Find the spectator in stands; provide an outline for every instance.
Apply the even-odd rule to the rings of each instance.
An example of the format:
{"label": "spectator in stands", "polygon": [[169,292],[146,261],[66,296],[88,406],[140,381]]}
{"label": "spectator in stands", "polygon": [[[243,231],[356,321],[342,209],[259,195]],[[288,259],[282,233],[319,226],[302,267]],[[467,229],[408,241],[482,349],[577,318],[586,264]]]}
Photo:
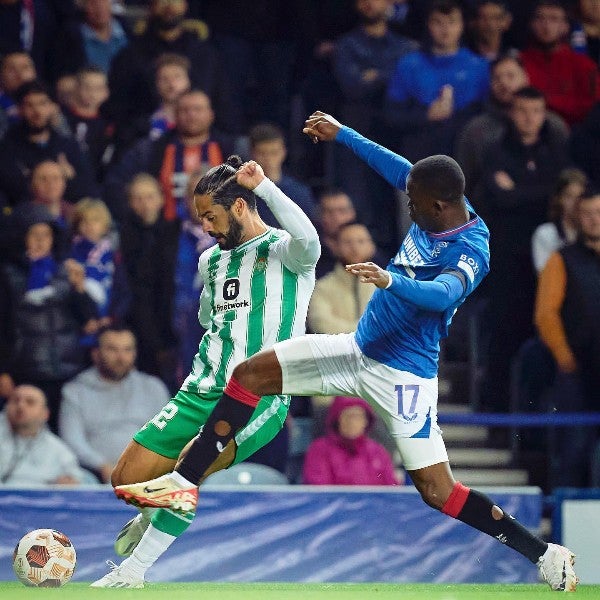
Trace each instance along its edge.
{"label": "spectator in stands", "polygon": [[21,486],[40,484],[77,484],[84,480],[85,476],[70,448],[46,427],[49,416],[49,410],[44,392],[39,388],[32,385],[25,384],[17,386],[8,398],[4,409],[0,414],[0,483],[4,485]]}
{"label": "spectator in stands", "polygon": [[93,66],[108,74],[113,59],[128,43],[129,33],[125,22],[118,17],[113,15],[113,4],[111,0],[80,0],[81,12],[70,20],[63,29],[59,38],[56,59],[59,65],[60,73],[75,73],[87,66]]}
{"label": "spectator in stands", "polygon": [[333,270],[317,280],[309,305],[308,326],[313,333],[349,333],[355,330],[358,321],[375,290],[375,286],[359,286],[356,279],[345,270],[345,265],[373,261],[377,249],[367,227],[359,222],[351,221],[341,225],[337,231],[336,248],[337,261]]}
{"label": "spectator in stands", "polygon": [[546,117],[546,106],[543,94],[534,88],[525,87],[515,93],[511,113],[512,126],[499,142],[490,146],[484,161],[483,192],[477,205],[490,230],[491,253],[494,257],[494,267],[487,279],[487,294],[489,298],[489,321],[490,349],[488,355],[487,392],[482,400],[485,408],[501,412],[507,409],[508,385],[511,359],[523,342],[533,334],[533,309],[536,280],[531,254],[531,239],[534,229],[546,220],[546,212],[556,175],[567,166],[566,147],[551,140],[544,125]]}
{"label": "spectator in stands", "polygon": [[587,185],[587,177],[581,170],[574,168],[568,168],[561,171],[556,182],[554,191],[551,197],[549,208],[549,221],[538,226],[535,230],[532,237],[532,256],[535,269],[538,274],[543,270],[550,255],[564,246],[576,241],[579,229],[578,225],[577,204]]}
{"label": "spectator in stands", "polygon": [[[254,126],[249,133],[249,137],[251,156],[263,169],[266,176],[270,179],[307,214],[314,221],[316,204],[311,191],[309,187],[285,171],[283,166],[287,156],[287,150],[284,133],[277,125],[270,123],[261,123]],[[270,210],[263,201],[259,200],[258,204],[262,220],[270,226],[279,228],[280,226]]]}
{"label": "spectator in stands", "polygon": [[54,232],[53,220],[43,208],[35,207],[14,224],[21,233],[21,254],[16,258],[0,265],[0,373],[10,376],[11,381],[19,383],[31,383],[44,391],[49,403],[51,428],[56,431],[61,384],[84,368],[84,355],[79,344],[80,333],[95,316],[95,307],[92,299],[85,291],[84,282],[85,276],[83,268],[70,262],[62,263],[53,254]]}
{"label": "spectator in stands", "polygon": [[456,132],[465,121],[478,109],[487,96],[489,86],[487,61],[460,45],[464,27],[461,5],[455,0],[433,0],[428,9],[427,23],[429,38],[423,50],[407,54],[398,63],[389,85],[384,117],[391,130],[390,135],[401,139],[390,141],[400,153],[413,162],[429,155],[443,153],[450,154]]}
{"label": "spectator in stands", "polygon": [[85,198],[77,203],[74,210],[72,226],[75,234],[72,240],[70,254],[71,259],[85,268],[85,288],[96,304],[98,317],[95,330],[90,326],[87,331],[89,335],[80,341],[87,348],[95,344],[95,334],[102,328],[116,322],[121,323],[128,311],[130,299],[130,291],[124,275],[124,267],[113,236],[111,235],[112,221],[110,213],[106,205],[101,199]]}
{"label": "spectator in stands", "polygon": [[586,54],[598,65],[600,64],[600,3],[596,0],[579,0],[577,4],[575,23],[572,23],[570,40],[571,46],[575,51]]}
{"label": "spectator in stands", "polygon": [[338,396],[334,400],[328,413],[326,435],[315,439],[309,446],[306,452],[303,469],[303,483],[311,485],[399,485],[391,458],[386,449],[367,435],[374,421],[374,412],[370,405],[360,398],[351,398]]}
{"label": "spectator in stands", "polygon": [[133,37],[128,45],[113,60],[109,77],[111,96],[107,109],[110,118],[116,122],[122,146],[126,148],[138,137],[146,136],[148,129],[148,118],[160,103],[155,92],[155,61],[161,54],[170,53],[181,54],[189,59],[191,66],[190,77],[193,88],[204,90],[216,108],[217,124],[222,130],[237,133],[236,115],[232,113],[232,99],[230,94],[229,73],[233,67],[223,62],[213,44],[208,38],[208,31],[204,24],[196,22],[199,27],[187,28],[185,20],[188,4],[186,0],[176,0],[169,2],[150,0],[149,5],[149,17],[144,32]]}
{"label": "spectator in stands", "polygon": [[[490,66],[490,98],[484,105],[482,113],[470,119],[458,134],[454,155],[462,168],[467,182],[466,194],[469,198],[480,196],[481,175],[485,156],[489,147],[500,140],[510,126],[510,113],[515,92],[529,84],[528,76],[518,58],[513,55],[505,55],[492,62]],[[562,118],[547,109],[545,126],[550,137],[558,144],[566,144],[568,137],[568,128]]]}
{"label": "spectator in stands", "polygon": [[[60,16],[53,3],[41,0],[3,0],[0,5],[0,56],[13,52],[22,51],[26,52],[33,58],[38,76],[45,81],[52,82],[57,74],[54,58],[59,28]],[[70,2],[56,3],[68,5]]]}
{"label": "spectator in stands", "polygon": [[596,103],[584,121],[573,128],[571,138],[571,156],[576,164],[585,171],[588,177],[596,186],[600,187],[600,103]]}
{"label": "spectator in stands", "polygon": [[60,419],[60,434],[75,453],[80,463],[96,474],[103,483],[109,482],[111,472],[123,448],[143,423],[157,414],[169,399],[168,390],[158,378],[143,373],[135,369],[136,341],[132,331],[125,329],[108,328],[99,335],[98,346],[92,353],[94,365],[64,385]]}
{"label": "spectator in stands", "polygon": [[56,107],[45,85],[36,80],[23,84],[15,94],[15,99],[19,108],[20,121],[13,125],[0,143],[0,190],[5,193],[10,203],[14,205],[27,197],[29,177],[32,169],[40,162],[49,159],[58,162],[61,166],[67,179],[65,199],[74,202],[87,195],[94,195],[98,189],[88,155],[81,150],[75,141],[55,131],[52,126],[52,120],[56,113]]}
{"label": "spectator in stands", "polygon": [[135,174],[143,172],[149,173],[159,179],[165,200],[163,211],[165,219],[169,221],[188,217],[185,192],[189,174],[202,168],[215,166],[222,163],[235,149],[234,140],[230,137],[213,130],[214,114],[209,97],[203,91],[191,90],[180,95],[176,104],[176,128],[156,140],[145,139],[138,142],[110,170],[105,180],[105,197],[113,215],[117,221],[121,220],[126,209],[126,188]]}
{"label": "spectator in stands", "polygon": [[89,156],[95,173],[96,181],[101,182],[114,154],[114,146],[113,142],[114,126],[101,114],[100,109],[109,96],[106,74],[99,67],[89,66],[79,70],[76,75],[76,87],[71,103],[62,109],[73,137],[83,152]]}
{"label": "spectator in stands", "polygon": [[19,120],[19,113],[18,108],[15,102],[14,95],[17,89],[26,82],[36,79],[36,71],[34,62],[27,52],[18,51],[8,53],[0,58],[0,138],[2,138],[10,126]]}
{"label": "spectator in stands", "polygon": [[162,134],[175,128],[176,124],[175,117],[177,99],[184,92],[190,89],[190,62],[188,58],[182,55],[171,53],[167,53],[159,56],[156,60],[155,83],[157,93],[160,99],[160,104],[157,109],[150,117],[150,130],[149,135],[151,139],[157,139]]}
{"label": "spectator in stands", "polygon": [[507,42],[507,35],[512,23],[512,15],[505,0],[476,0],[473,10],[473,16],[469,24],[469,47],[473,52],[490,61],[494,61],[511,50]]}
{"label": "spectator in stands", "polygon": [[338,189],[325,190],[319,197],[318,212],[318,227],[321,244],[321,254],[316,269],[316,277],[319,278],[333,270],[337,261],[337,248],[336,243],[338,230],[342,224],[357,221],[357,215],[354,205],[348,194]]}
{"label": "spectator in stands", "polygon": [[[551,407],[553,411],[564,412],[598,410],[598,392],[600,382],[600,285],[600,192],[589,187],[577,201],[577,212],[580,235],[577,241],[552,254],[540,275],[535,310],[535,321],[540,337],[552,353],[557,365],[557,374],[551,395]],[[557,446],[552,461],[551,481],[553,485],[581,487],[588,485],[590,458],[596,434],[593,427],[568,427],[560,430],[556,438]]]}
{"label": "spectator in stands", "polygon": [[569,31],[569,26],[566,10],[558,0],[538,0],[530,22],[532,37],[530,45],[521,54],[521,59],[528,74],[531,84],[541,90],[545,95],[548,107],[562,116],[569,125],[583,121],[597,99],[598,67],[590,58],[573,50],[565,41]]}
{"label": "spectator in stands", "polygon": [[180,221],[166,221],[162,214],[164,201],[159,182],[150,174],[142,173],[135,176],[128,188],[129,209],[120,227],[120,245],[132,297],[127,319],[138,342],[137,365],[141,371],[160,377],[170,389],[174,380],[174,352],[176,341],[171,322],[174,298],[174,269],[180,226]]}

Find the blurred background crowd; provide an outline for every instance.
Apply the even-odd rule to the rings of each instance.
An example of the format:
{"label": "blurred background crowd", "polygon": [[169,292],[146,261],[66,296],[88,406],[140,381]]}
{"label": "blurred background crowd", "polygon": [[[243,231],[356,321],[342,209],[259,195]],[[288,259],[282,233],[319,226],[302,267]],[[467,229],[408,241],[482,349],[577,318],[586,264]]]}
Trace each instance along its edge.
{"label": "blurred background crowd", "polygon": [[[101,0],[0,0],[0,404],[0,481],[5,484],[107,482],[113,464],[133,433],[162,407],[189,371],[202,331],[196,317],[202,283],[197,274],[198,255],[215,242],[202,231],[190,202],[191,192],[202,174],[234,153],[261,164],[267,176],[304,209],[320,231],[323,250],[307,328],[316,333],[352,332],[373,291],[345,273],[343,264],[371,260],[383,266],[395,253],[410,223],[401,194],[341,147],[313,143],[300,133],[304,119],[317,108],[414,161],[432,154],[450,154],[466,174],[468,198],[491,229],[492,272],[458,315],[454,331],[442,350],[442,399],[485,413],[599,411],[600,403],[600,0],[544,1],[510,0],[152,0],[141,2]],[[345,398],[293,399],[289,426],[253,459],[279,470],[293,483],[338,484],[399,484],[402,474],[382,425],[364,402]],[[600,486],[598,430],[586,426],[560,428],[542,485]],[[524,451],[547,453],[548,439],[534,430],[519,433]],[[468,364],[467,384],[453,381],[448,364]],[[506,429],[490,430],[489,447],[508,445]],[[264,204],[258,210],[269,225],[278,225]]]}

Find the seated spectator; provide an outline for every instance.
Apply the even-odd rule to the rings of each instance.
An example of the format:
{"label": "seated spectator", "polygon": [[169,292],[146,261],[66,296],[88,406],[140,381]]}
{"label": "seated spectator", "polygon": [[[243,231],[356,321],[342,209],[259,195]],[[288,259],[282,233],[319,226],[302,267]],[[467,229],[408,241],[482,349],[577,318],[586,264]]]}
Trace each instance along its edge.
{"label": "seated spectator", "polygon": [[97,314],[93,300],[84,289],[84,269],[76,264],[62,263],[54,256],[53,245],[55,237],[53,220],[44,209],[34,208],[13,225],[20,231],[21,251],[18,257],[0,265],[0,372],[12,381],[19,383],[30,383],[42,389],[47,397],[50,410],[50,427],[56,431],[61,385],[85,367],[84,354],[79,344],[80,334]]}
{"label": "seated spectator", "polygon": [[377,249],[366,225],[353,221],[341,225],[337,231],[336,250],[338,260],[333,270],[317,280],[309,305],[308,326],[313,333],[325,333],[330,334],[349,333],[355,330],[358,321],[375,290],[374,286],[357,285],[356,277],[346,272],[345,265],[372,261]]}
{"label": "seated spectator", "polygon": [[14,98],[14,94],[19,87],[25,83],[36,79],[36,70],[33,60],[27,52],[12,52],[0,57],[0,138],[2,138],[10,126],[19,120],[19,112]]}
{"label": "seated spectator", "polygon": [[[510,126],[510,113],[515,92],[529,84],[528,76],[519,59],[512,55],[507,55],[499,58],[490,64],[490,98],[484,105],[482,113],[469,120],[459,133],[456,142],[454,155],[464,172],[467,186],[465,193],[468,197],[480,195],[481,176],[484,158],[489,147],[500,140]],[[562,145],[566,144],[569,132],[566,123],[554,112],[546,110],[546,126],[549,135],[558,144]]]}
{"label": "seated spectator", "polygon": [[571,46],[575,51],[586,54],[598,65],[600,64],[600,3],[596,0],[578,0],[575,14],[576,18],[574,23],[572,23],[570,40]]}
{"label": "seated spectator", "polygon": [[316,439],[310,444],[306,452],[303,468],[303,483],[310,485],[399,485],[392,460],[385,448],[369,437],[368,433],[374,419],[374,411],[367,402],[359,398],[342,397],[338,396],[334,400],[328,413],[326,435]]}
{"label": "seated spectator", "polygon": [[[137,365],[141,371],[160,377],[172,392],[175,375],[174,354],[176,339],[171,323],[174,299],[174,275],[180,227],[180,221],[166,221],[162,214],[164,201],[159,182],[151,175],[142,173],[134,177],[128,189],[129,209],[120,228],[120,246],[132,297],[127,319],[138,342]],[[196,313],[198,308],[199,294],[196,298]],[[199,337],[196,341],[196,350],[198,345]]]}
{"label": "seated spectator", "polygon": [[[598,410],[598,392],[600,382],[600,285],[600,193],[588,187],[577,202],[577,213],[580,236],[574,244],[568,245],[551,255],[539,278],[535,310],[535,321],[540,337],[552,353],[556,363],[557,371],[550,402],[553,411],[564,412]],[[580,487],[588,485],[590,459],[596,435],[593,427],[569,427],[560,429],[556,438],[557,446],[552,461],[551,481],[553,485]]]}
{"label": "seated spectator", "polygon": [[178,0],[174,2],[165,2],[161,0],[150,0],[147,24],[142,34],[133,36],[129,44],[113,59],[109,76],[110,100],[107,107],[109,118],[116,123],[121,147],[127,148],[138,138],[147,135],[148,117],[155,111],[159,103],[155,90],[155,60],[164,53],[175,53],[185,56],[190,62],[191,87],[205,91],[216,109],[217,125],[223,131],[238,133],[236,115],[232,113],[232,99],[230,95],[229,78],[230,66],[225,66],[208,35],[206,26],[188,30],[185,20],[188,8],[188,0]]}
{"label": "seated spectator", "polygon": [[[266,176],[270,179],[305,212],[308,217],[314,220],[315,202],[311,191],[309,187],[285,171],[283,166],[287,156],[287,149],[283,132],[278,126],[270,123],[256,124],[250,131],[249,136],[251,157],[262,167]],[[258,204],[262,220],[269,226],[279,228],[280,226],[270,210],[260,198]]]}
{"label": "seated spectator", "polygon": [[100,108],[109,96],[106,74],[97,67],[84,67],[76,73],[76,87],[71,103],[62,109],[73,137],[80,147],[90,158],[97,182],[101,182],[114,154],[114,146],[113,139],[114,126],[100,113]]}
{"label": "seated spectator", "polygon": [[571,139],[570,154],[576,165],[583,169],[588,177],[596,186],[600,187],[600,103],[596,103],[584,121],[573,128]]}
{"label": "seated spectator", "polygon": [[9,396],[4,409],[0,414],[0,483],[4,485],[17,486],[48,484],[77,484],[85,480],[85,475],[80,467],[74,454],[66,444],[46,427],[49,416],[49,410],[44,392],[39,388],[32,385],[24,384],[16,387]]}
{"label": "seated spectator", "polygon": [[469,24],[469,47],[473,52],[490,61],[494,61],[511,50],[507,42],[506,35],[512,25],[512,15],[504,0],[476,0],[473,10],[473,16]]}
{"label": "seated spectator", "polygon": [[383,118],[391,130],[389,136],[400,137],[400,141],[392,140],[399,152],[413,162],[430,155],[442,153],[450,154],[456,132],[465,121],[479,109],[488,92],[488,62],[460,45],[464,27],[461,5],[455,0],[433,0],[428,9],[427,22],[429,40],[424,50],[406,54],[398,63],[390,81]]}
{"label": "seated spectator", "polygon": [[79,4],[82,10],[64,26],[58,39],[57,48],[55,58],[60,73],[74,73],[87,66],[93,66],[108,74],[113,59],[128,43],[129,34],[126,22],[113,14],[113,2],[109,0],[81,0]]}
{"label": "seated spectator", "polygon": [[550,255],[563,247],[576,241],[578,234],[577,204],[587,185],[587,177],[581,170],[574,168],[567,168],[560,173],[551,198],[549,208],[549,221],[538,226],[535,230],[532,237],[532,255],[535,269],[538,274],[543,270]]}
{"label": "seated spectator", "polygon": [[150,139],[156,139],[166,132],[175,128],[176,124],[175,118],[176,102],[179,96],[190,89],[190,71],[191,65],[188,58],[180,54],[166,53],[156,58],[155,83],[156,90],[161,102],[150,118],[150,128],[149,135]]}
{"label": "seated spectator", "polygon": [[163,213],[166,220],[171,221],[188,217],[185,190],[190,173],[220,164],[235,151],[234,140],[230,137],[213,130],[214,114],[209,97],[203,91],[191,90],[180,95],[177,100],[175,117],[176,125],[174,129],[155,140],[143,139],[131,148],[110,170],[104,182],[106,200],[115,219],[121,221],[127,207],[124,201],[127,186],[135,175],[142,172],[148,173],[159,179],[165,200]]}
{"label": "seated spectator", "polygon": [[135,368],[136,342],[132,332],[126,329],[109,328],[100,333],[97,346],[92,353],[94,365],[64,385],[62,395],[62,402],[59,421],[61,438],[72,448],[81,464],[96,474],[103,483],[109,482],[111,472],[122,450],[130,441],[133,434],[147,421],[160,411],[169,398],[169,393],[164,384],[156,377],[142,373]]}
{"label": "seated spectator", "polygon": [[530,44],[521,54],[521,59],[528,74],[531,84],[543,92],[549,108],[557,112],[570,125],[583,121],[598,98],[598,67],[590,58],[573,50],[565,41],[569,31],[569,26],[566,10],[558,0],[539,0],[536,4],[530,22],[532,36]]}
{"label": "seated spectator", "polygon": [[489,300],[488,328],[489,334],[488,370],[482,402],[488,410],[502,412],[507,410],[508,386],[512,358],[525,340],[533,336],[533,314],[536,280],[531,253],[531,238],[536,227],[546,221],[546,212],[556,175],[568,165],[565,147],[551,139],[544,125],[546,117],[544,94],[534,88],[527,87],[515,92],[511,114],[512,125],[500,141],[490,146],[484,160],[482,196],[476,198],[479,214],[485,219],[490,231],[490,246],[494,261],[494,267],[488,276],[484,290]]}
{"label": "seated spectator", "polygon": [[89,156],[81,150],[75,141],[55,131],[52,125],[57,109],[46,86],[38,81],[32,81],[22,85],[14,95],[19,109],[20,120],[11,127],[0,143],[0,188],[6,195],[10,204],[14,205],[26,198],[28,193],[28,182],[31,171],[38,163],[48,159],[58,162],[61,166],[67,179],[65,199],[73,203],[87,195],[94,195],[98,190]]}

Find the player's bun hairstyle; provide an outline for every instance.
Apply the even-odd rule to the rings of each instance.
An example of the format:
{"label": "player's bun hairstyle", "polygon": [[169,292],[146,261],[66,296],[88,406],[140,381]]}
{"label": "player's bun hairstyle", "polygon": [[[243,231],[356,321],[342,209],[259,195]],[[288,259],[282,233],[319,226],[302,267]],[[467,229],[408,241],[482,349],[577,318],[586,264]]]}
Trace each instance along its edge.
{"label": "player's bun hairstyle", "polygon": [[454,203],[458,203],[464,198],[465,182],[465,178],[462,170],[458,163],[452,158],[446,155],[434,155],[423,159],[414,164],[410,171],[410,175],[411,181],[428,194],[437,200]]}
{"label": "player's bun hairstyle", "polygon": [[237,155],[230,155],[225,162],[210,169],[199,181],[194,190],[194,195],[211,195],[215,204],[221,205],[228,211],[236,199],[241,198],[245,200],[251,210],[256,210],[256,196],[252,191],[238,184],[236,180],[236,173],[243,163],[242,159]]}

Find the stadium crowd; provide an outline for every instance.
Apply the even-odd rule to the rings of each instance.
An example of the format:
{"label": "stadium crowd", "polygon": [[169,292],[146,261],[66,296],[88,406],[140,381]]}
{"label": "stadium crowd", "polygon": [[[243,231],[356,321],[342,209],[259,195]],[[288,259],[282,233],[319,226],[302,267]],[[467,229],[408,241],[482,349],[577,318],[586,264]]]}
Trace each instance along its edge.
{"label": "stadium crowd", "polygon": [[[370,295],[341,265],[370,259],[381,266],[395,253],[409,223],[402,196],[340,145],[314,145],[300,133],[305,117],[317,108],[338,115],[343,122],[414,161],[432,154],[450,154],[465,171],[468,197],[491,231],[491,273],[463,309],[478,314],[483,381],[475,407],[483,411],[599,411],[600,355],[600,0],[367,0],[309,1],[152,0],[143,3],[102,0],[0,0],[0,351],[0,428],[0,481],[4,484],[109,481],[111,469],[129,438],[166,403],[187,375],[203,331],[196,318],[202,284],[197,271],[198,256],[216,241],[203,231],[189,198],[200,176],[232,154],[258,161],[266,174],[311,217],[320,234],[322,250],[307,326],[314,333],[352,332]],[[308,465],[301,465],[309,442],[327,429],[320,446],[347,452],[338,424],[343,412],[332,399],[293,399],[289,427],[251,459],[278,468],[294,482],[370,483],[376,464],[386,464],[385,484],[398,484],[381,453],[392,447],[374,415],[350,401],[364,427],[337,467],[347,475],[338,481],[319,460],[319,444],[311,446]],[[548,481],[578,487],[600,485],[599,432],[588,428],[566,428]],[[524,391],[513,397],[514,365],[521,367]],[[278,225],[264,203],[258,208],[267,225]],[[298,447],[299,426],[307,421],[311,427]],[[546,442],[524,435],[533,450]]]}

